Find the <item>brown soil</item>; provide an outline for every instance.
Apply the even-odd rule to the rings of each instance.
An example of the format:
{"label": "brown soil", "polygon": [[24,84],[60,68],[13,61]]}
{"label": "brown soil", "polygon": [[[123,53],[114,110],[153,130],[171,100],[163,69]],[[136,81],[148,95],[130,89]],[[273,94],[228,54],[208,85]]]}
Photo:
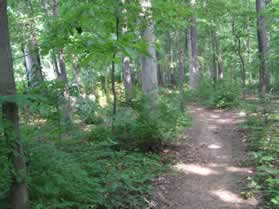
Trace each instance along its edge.
{"label": "brown soil", "polygon": [[194,106],[190,106],[188,110],[194,120],[191,128],[185,130],[185,135],[176,146],[175,150],[165,149],[165,153],[174,153],[175,159],[173,166],[173,172],[159,178],[156,182],[156,186],[155,199],[153,203],[154,207],[160,209],[253,209],[257,208],[258,202],[257,198],[243,199],[240,194],[242,190],[247,184],[247,177],[253,175],[253,169],[241,166],[245,160],[247,156],[244,143],[238,125],[242,120],[239,113],[230,111],[210,110]]}

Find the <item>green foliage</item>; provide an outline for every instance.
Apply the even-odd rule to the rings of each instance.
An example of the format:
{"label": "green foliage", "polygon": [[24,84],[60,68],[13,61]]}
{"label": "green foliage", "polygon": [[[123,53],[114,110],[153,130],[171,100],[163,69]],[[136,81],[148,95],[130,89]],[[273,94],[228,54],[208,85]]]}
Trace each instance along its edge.
{"label": "green foliage", "polygon": [[6,143],[2,135],[3,132],[0,131],[0,162],[1,166],[0,173],[0,209],[2,205],[2,203],[3,205],[7,197],[8,196],[6,196],[8,192],[11,185],[12,180],[11,177],[11,163],[8,157],[10,153]]}
{"label": "green foliage", "polygon": [[222,108],[227,108],[236,107],[239,103],[240,97],[240,93],[239,89],[235,88],[235,86],[229,85],[222,85],[222,84],[216,86],[216,91],[211,96],[209,100],[209,105],[213,107]]}
{"label": "green foliage", "polygon": [[[271,103],[267,104],[262,104],[260,107],[259,104],[249,105],[249,113],[247,122],[246,127],[249,131],[249,148],[251,152],[251,156],[257,169],[256,175],[251,180],[252,186],[257,190],[261,191],[268,207],[269,208],[274,209],[279,207],[279,168],[278,164],[279,154],[279,134],[278,129],[279,121],[279,117],[278,113],[274,112],[274,108],[271,107]],[[268,108],[272,108],[268,112]],[[279,107],[277,105],[276,109]]]}
{"label": "green foliage", "polygon": [[158,149],[162,143],[167,142],[176,139],[178,133],[182,127],[186,127],[189,123],[189,119],[180,110],[178,104],[178,97],[169,95],[167,96],[162,96],[157,104],[151,105],[151,101],[143,97],[133,100],[130,108],[125,107],[119,110],[114,120],[113,125],[113,136],[118,143],[119,143],[121,147],[125,147],[131,149],[154,150]]}
{"label": "green foliage", "polygon": [[76,111],[77,113],[80,117],[82,121],[83,121],[87,124],[97,124],[102,122],[102,117],[100,116],[101,110],[100,106],[99,105],[96,101],[92,101],[92,100],[88,98],[82,99],[84,98],[77,98]]}
{"label": "green foliage", "polygon": [[[25,143],[27,150],[28,174],[29,172],[28,184],[32,206],[35,209],[51,209],[55,208],[68,209],[81,209],[90,208],[95,209],[104,208],[108,209],[123,208],[144,208],[146,203],[144,198],[148,198],[152,191],[151,180],[163,169],[159,161],[159,157],[155,155],[151,155],[112,150],[108,145],[89,143],[82,144],[74,142],[65,143],[60,145],[41,141]],[[6,169],[7,159],[0,158],[1,162],[0,179],[0,186],[1,190],[0,197],[0,205],[7,194],[10,182],[8,169]]]}
{"label": "green foliage", "polygon": [[203,81],[195,91],[190,93],[188,96],[196,101],[198,101],[209,107],[214,108],[232,108],[238,106],[240,102],[240,88],[236,86],[225,81],[221,81],[215,84],[210,83],[212,82],[207,81]]}

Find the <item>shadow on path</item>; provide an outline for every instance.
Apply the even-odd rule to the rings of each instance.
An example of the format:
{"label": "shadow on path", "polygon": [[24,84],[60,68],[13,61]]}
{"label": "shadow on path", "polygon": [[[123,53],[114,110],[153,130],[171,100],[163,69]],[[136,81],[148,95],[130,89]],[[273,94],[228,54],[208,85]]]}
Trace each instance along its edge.
{"label": "shadow on path", "polygon": [[248,199],[243,199],[240,194],[242,188],[246,186],[247,181],[247,177],[253,175],[254,172],[252,168],[241,167],[241,162],[245,160],[247,156],[242,138],[237,125],[243,121],[238,112],[228,112],[220,110],[209,110],[199,107],[190,106],[187,111],[193,116],[193,126],[185,131],[185,136],[176,147],[175,156],[176,160],[173,166],[173,174],[169,174],[158,179],[155,195],[156,208],[161,209],[256,209],[259,201],[254,198]]}

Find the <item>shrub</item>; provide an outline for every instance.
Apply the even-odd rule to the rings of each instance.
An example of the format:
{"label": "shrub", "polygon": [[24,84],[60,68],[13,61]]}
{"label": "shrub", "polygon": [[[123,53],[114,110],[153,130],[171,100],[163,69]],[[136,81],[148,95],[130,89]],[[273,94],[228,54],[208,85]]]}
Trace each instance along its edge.
{"label": "shrub", "polygon": [[84,98],[79,98],[79,100],[76,106],[77,106],[76,111],[79,116],[80,116],[81,120],[85,122],[87,124],[97,124],[102,122],[102,117],[98,114],[101,110],[101,109],[98,103],[88,98],[82,99]]}
{"label": "shrub", "polygon": [[217,85],[216,88],[216,90],[210,95],[209,102],[210,107],[225,108],[229,108],[234,107],[238,105],[240,101],[240,90],[235,87],[231,85]]}
{"label": "shrub", "polygon": [[196,101],[200,102],[209,107],[214,108],[231,108],[236,106],[239,105],[241,92],[239,87],[224,81],[219,82],[215,84],[210,83],[212,82],[207,81],[203,81],[197,89],[189,94],[188,98],[194,99],[194,101]]}
{"label": "shrub", "polygon": [[133,100],[130,108],[125,107],[119,110],[115,118],[114,122],[113,131],[113,135],[116,140],[120,145],[122,147],[130,149],[139,149],[147,151],[154,151],[159,149],[161,144],[165,142],[176,139],[179,130],[183,127],[189,125],[189,119],[180,111],[179,106],[178,97],[168,98],[164,96],[160,98],[158,103],[151,107],[150,102],[143,97]]}
{"label": "shrub", "polygon": [[256,175],[251,178],[251,184],[254,189],[261,191],[263,197],[265,201],[266,206],[271,209],[278,208],[279,204],[279,164],[278,166],[279,152],[278,139],[279,134],[278,129],[279,121],[279,117],[278,113],[266,112],[266,110],[259,110],[259,108],[255,109],[252,105],[252,114],[249,114],[248,119],[246,125],[249,131],[249,147],[251,154],[252,159],[257,170]]}
{"label": "shrub", "polygon": [[[149,154],[135,153],[113,150],[110,146],[101,144],[92,143],[78,144],[74,142],[69,142],[63,145],[39,141],[27,143],[28,183],[32,208],[37,209],[52,209],[56,208],[67,209],[121,209],[128,208],[132,209],[145,208],[146,204],[144,198],[148,198],[152,191],[151,180],[163,169],[160,163],[158,156]],[[10,184],[8,170],[3,167],[0,171],[0,186],[1,190],[0,203],[1,208],[6,208],[7,199],[5,200]],[[5,165],[8,165],[5,158]]]}

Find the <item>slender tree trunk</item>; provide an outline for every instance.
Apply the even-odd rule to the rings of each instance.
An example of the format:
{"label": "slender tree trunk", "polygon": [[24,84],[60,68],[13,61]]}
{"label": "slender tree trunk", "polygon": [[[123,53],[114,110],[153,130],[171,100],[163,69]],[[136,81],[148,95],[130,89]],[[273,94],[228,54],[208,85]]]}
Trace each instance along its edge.
{"label": "slender tree trunk", "polygon": [[246,81],[246,71],[244,58],[241,52],[241,41],[239,37],[238,38],[238,55],[240,60],[241,66],[241,73],[242,85],[243,95],[245,95]]}
{"label": "slender tree trunk", "polygon": [[222,54],[222,50],[217,36],[216,31],[217,30],[213,29],[211,31],[212,40],[213,56],[214,61],[213,61],[215,69],[215,70],[214,74],[216,75],[215,80],[223,80],[224,74],[223,63]]}
{"label": "slender tree trunk", "polygon": [[146,10],[150,9],[151,7],[151,0],[140,0],[141,6],[142,6],[143,14],[146,18],[147,22],[145,29],[143,33],[143,38],[145,41],[148,47],[147,51],[149,55],[143,55],[142,58],[142,83],[143,93],[147,96],[151,96],[152,94],[153,99],[157,97],[158,93],[158,88],[157,67],[157,59],[156,52],[154,44],[155,40],[154,30],[154,26],[152,20],[152,16],[151,18],[149,14],[148,16]]}
{"label": "slender tree trunk", "polygon": [[80,75],[80,71],[79,69],[77,57],[73,55],[72,57],[73,59],[72,63],[73,77],[78,89],[79,93],[81,93],[81,89],[82,85]]}
{"label": "slender tree trunk", "polygon": [[122,63],[123,67],[122,65],[123,75],[123,80],[125,92],[126,99],[129,101],[132,97],[132,80],[131,73],[130,58],[127,56],[126,55],[123,59]]}
{"label": "slender tree trunk", "polygon": [[[179,53],[179,89],[181,97],[180,106],[181,111],[184,111],[184,89],[185,73],[185,44],[182,44],[182,46],[180,46]],[[184,43],[184,41],[181,42]],[[185,40],[185,37],[184,38]]]}
{"label": "slender tree trunk", "polygon": [[[113,98],[113,115],[115,115],[117,110],[116,107],[117,109],[117,96],[115,82],[116,78],[115,77],[115,66],[116,52],[114,52],[113,57],[111,73],[112,90]],[[115,32],[117,40],[119,39],[119,17],[117,15],[119,14],[116,14],[115,23]]]}
{"label": "slender tree trunk", "polygon": [[[2,111],[4,130],[4,135],[8,145],[11,150],[11,155],[14,168],[13,176],[13,180],[10,192],[11,209],[25,209],[29,208],[28,199],[28,192],[26,182],[26,168],[24,154],[20,136],[19,124],[18,109],[17,104],[12,101],[7,101],[2,104]],[[0,96],[12,96],[16,95],[16,88],[14,76],[12,58],[10,45],[9,40],[8,22],[7,11],[7,0],[0,0],[0,67]],[[20,176],[22,178],[17,178]]]}
{"label": "slender tree trunk", "polygon": [[47,0],[41,0],[41,4],[44,10],[46,17],[50,16],[49,15],[49,12],[48,5],[46,1]]}
{"label": "slender tree trunk", "polygon": [[[115,61],[112,62],[111,77],[112,86],[113,102],[113,115],[115,115],[117,110],[116,107],[117,109],[117,96],[115,84]],[[114,54],[113,56],[115,60],[116,55]]]}
{"label": "slender tree trunk", "polygon": [[245,96],[246,79],[246,74],[245,61],[241,51],[241,40],[240,36],[236,33],[235,28],[235,23],[233,19],[232,24],[232,33],[234,37],[236,48],[237,54],[239,58],[240,62],[241,70],[241,76],[242,86],[243,96]]}
{"label": "slender tree trunk", "polygon": [[[54,65],[54,70],[56,74],[58,80],[62,81],[65,85],[64,90],[62,94],[63,99],[62,103],[63,105],[61,109],[62,109],[63,115],[63,121],[66,122],[70,122],[71,120],[71,106],[69,90],[68,85],[68,81],[65,63],[64,56],[64,51],[63,49],[59,49],[56,55],[53,49],[52,56],[52,57]],[[50,14],[49,10],[51,10],[51,14],[54,18],[58,16],[57,5],[57,0],[50,0],[50,6],[46,0],[41,0],[41,3],[45,11],[45,14],[47,18]]]}
{"label": "slender tree trunk", "polygon": [[175,87],[176,81],[175,77],[174,60],[173,42],[172,38],[172,34],[170,32],[168,35],[168,41],[169,45],[168,52],[169,50],[168,55],[169,69],[169,73],[170,83],[172,87]]}
{"label": "slender tree trunk", "polygon": [[[28,87],[33,87],[39,84],[43,81],[43,76],[41,63],[38,45],[37,42],[36,35],[34,32],[34,23],[32,22],[27,26],[30,32],[29,37],[28,37],[26,42],[23,46],[22,49],[24,57],[24,64],[26,71]],[[33,8],[32,3],[31,1],[26,1],[26,6],[29,12],[28,13],[28,17],[31,18],[34,16]]]}
{"label": "slender tree trunk", "polygon": [[261,94],[263,95],[267,92],[269,85],[269,72],[267,64],[268,42],[266,27],[265,18],[262,13],[264,12],[265,8],[265,0],[256,0],[257,23],[257,27],[258,47],[260,63],[259,77],[260,83],[260,87],[259,89]]}
{"label": "slender tree trunk", "polygon": [[197,35],[196,18],[197,17],[193,16],[190,21],[190,24],[187,30],[187,44],[188,48],[189,66],[189,71],[190,81],[189,85],[191,90],[195,90],[198,86],[199,85],[200,75],[198,63],[198,40]]}
{"label": "slender tree trunk", "polygon": [[[122,71],[123,83],[124,87],[125,95],[127,101],[130,101],[132,97],[132,79],[130,61],[130,57],[126,56],[124,56],[122,60]],[[123,6],[122,13],[124,17],[124,19],[122,29],[122,34],[124,35],[127,33],[128,29],[128,23],[127,10],[125,7],[126,0],[121,0],[121,2]]]}
{"label": "slender tree trunk", "polygon": [[211,77],[214,83],[215,84],[217,80],[217,71],[216,56],[215,47],[216,49],[215,44],[214,33],[213,29],[210,30],[210,34],[211,50],[212,59],[211,72]]}
{"label": "slender tree trunk", "polygon": [[[158,71],[157,70],[158,84],[160,86],[164,86],[163,75],[163,66],[159,63],[157,63],[157,67]],[[159,59],[159,54],[157,54],[157,58],[159,61],[160,57]]]}
{"label": "slender tree trunk", "polygon": [[36,40],[34,39],[28,42],[22,49],[24,57],[24,63],[26,71],[28,85],[29,87],[33,87],[37,85],[43,81],[43,77],[41,63],[40,58],[39,51]]}

